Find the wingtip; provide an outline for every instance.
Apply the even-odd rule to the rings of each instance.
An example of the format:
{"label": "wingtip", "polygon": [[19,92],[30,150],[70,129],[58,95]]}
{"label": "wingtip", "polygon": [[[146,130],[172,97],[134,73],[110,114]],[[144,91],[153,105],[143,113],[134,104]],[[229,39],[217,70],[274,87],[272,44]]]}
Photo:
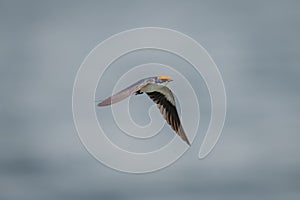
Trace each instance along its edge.
{"label": "wingtip", "polygon": [[96,105],[100,107],[106,106],[111,104],[108,104],[104,101],[101,102]]}
{"label": "wingtip", "polygon": [[112,97],[108,98],[104,100],[103,100],[96,105],[100,107],[111,105],[113,103],[111,98]]}
{"label": "wingtip", "polygon": [[95,105],[99,106],[102,106],[103,102],[103,100],[96,100],[93,102],[98,103]]}
{"label": "wingtip", "polygon": [[101,102],[97,101],[100,103],[97,103],[97,106],[101,106],[99,107],[104,106],[108,105],[106,100],[101,100]]}
{"label": "wingtip", "polygon": [[187,140],[186,142],[189,147],[191,147],[191,145],[189,141]]}

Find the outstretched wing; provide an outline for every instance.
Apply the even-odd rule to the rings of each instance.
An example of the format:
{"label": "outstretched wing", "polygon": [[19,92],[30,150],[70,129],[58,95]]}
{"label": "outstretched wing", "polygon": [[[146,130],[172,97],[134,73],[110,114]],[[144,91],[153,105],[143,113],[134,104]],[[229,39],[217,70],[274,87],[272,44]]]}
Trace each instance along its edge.
{"label": "outstretched wing", "polygon": [[181,124],[179,116],[177,111],[174,97],[171,90],[167,87],[163,87],[157,91],[152,92],[148,92],[147,94],[157,105],[160,110],[161,114],[163,115],[165,119],[175,132],[189,145],[190,145],[189,141],[187,137]]}
{"label": "outstretched wing", "polygon": [[115,94],[110,97],[107,98],[98,104],[96,105],[101,106],[105,106],[113,104],[118,102],[126,98],[132,94],[138,91],[152,81],[151,80],[150,78],[149,78],[145,78],[147,79],[143,79],[135,83],[119,92]]}

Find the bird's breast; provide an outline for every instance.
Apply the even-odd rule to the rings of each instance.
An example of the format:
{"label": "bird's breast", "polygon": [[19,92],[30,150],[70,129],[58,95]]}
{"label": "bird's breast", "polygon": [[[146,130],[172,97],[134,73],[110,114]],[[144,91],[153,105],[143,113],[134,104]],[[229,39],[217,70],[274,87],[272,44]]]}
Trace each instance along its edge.
{"label": "bird's breast", "polygon": [[165,86],[162,85],[154,84],[155,83],[150,83],[148,84],[141,89],[142,92],[147,92],[145,93],[149,92],[152,92],[157,91],[161,88]]}

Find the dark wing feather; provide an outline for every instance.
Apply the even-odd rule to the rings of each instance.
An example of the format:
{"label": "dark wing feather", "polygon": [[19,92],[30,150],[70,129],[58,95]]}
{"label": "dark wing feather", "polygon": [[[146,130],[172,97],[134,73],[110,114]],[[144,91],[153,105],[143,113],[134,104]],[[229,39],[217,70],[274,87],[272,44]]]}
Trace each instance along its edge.
{"label": "dark wing feather", "polygon": [[113,104],[118,102],[126,98],[134,93],[138,91],[152,81],[151,78],[146,78],[148,79],[143,79],[135,83],[119,92],[115,94],[110,97],[107,98],[98,104],[98,106],[105,106]]}
{"label": "dark wing feather", "polygon": [[174,98],[172,93],[171,90],[166,87],[164,87],[162,91],[160,91],[148,92],[147,94],[157,105],[160,110],[161,113],[167,122],[178,135],[189,145],[190,145],[189,141],[185,133],[181,124],[179,116],[176,107]]}

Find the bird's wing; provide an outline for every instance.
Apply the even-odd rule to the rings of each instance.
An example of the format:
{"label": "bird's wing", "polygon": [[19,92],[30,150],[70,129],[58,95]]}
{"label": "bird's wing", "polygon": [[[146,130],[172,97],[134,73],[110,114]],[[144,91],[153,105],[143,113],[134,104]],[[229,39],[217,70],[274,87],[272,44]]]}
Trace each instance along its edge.
{"label": "bird's wing", "polygon": [[181,124],[179,116],[177,111],[174,97],[171,90],[165,86],[160,89],[156,91],[152,92],[148,92],[147,94],[157,105],[160,110],[161,113],[165,119],[175,132],[189,145],[190,145],[189,141],[187,137]]}
{"label": "bird's wing", "polygon": [[143,79],[139,81],[126,88],[119,92],[115,94],[110,97],[107,98],[98,104],[98,106],[105,106],[113,104],[118,102],[126,98],[132,94],[138,91],[149,83],[150,83],[151,79]]}

